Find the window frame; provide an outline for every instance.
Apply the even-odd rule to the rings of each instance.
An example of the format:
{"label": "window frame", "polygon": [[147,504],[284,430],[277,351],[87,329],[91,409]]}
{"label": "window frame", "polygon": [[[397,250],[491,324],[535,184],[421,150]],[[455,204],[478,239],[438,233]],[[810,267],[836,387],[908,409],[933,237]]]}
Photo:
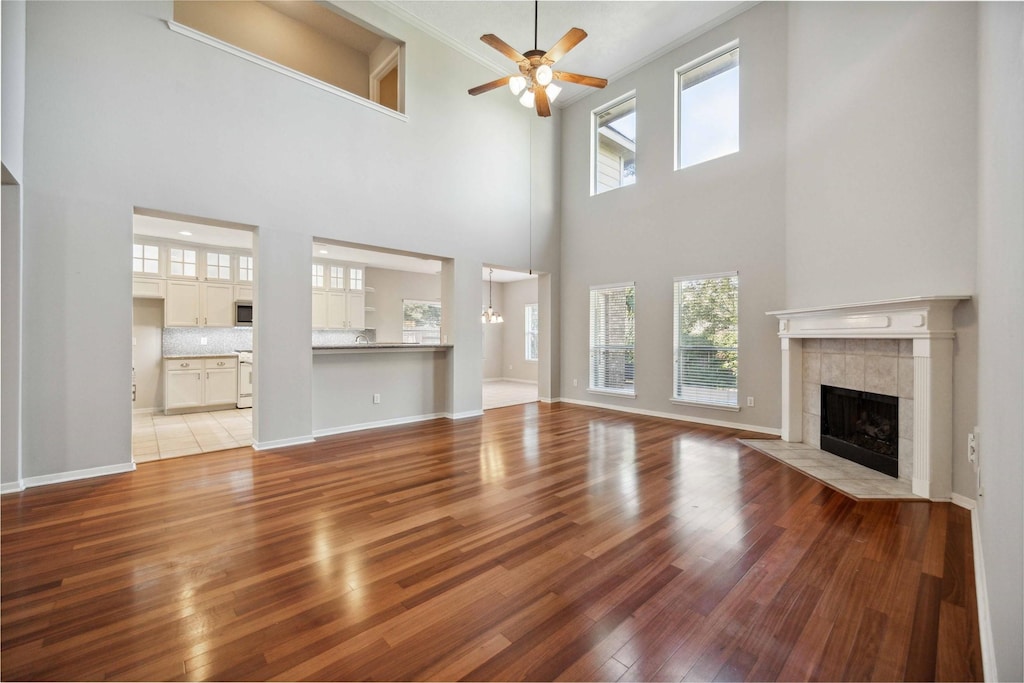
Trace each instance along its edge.
{"label": "window frame", "polygon": [[[634,164],[633,181],[625,184],[620,183],[617,187],[610,187],[604,190],[600,190],[598,181],[600,152],[600,127],[598,119],[604,113],[634,99],[633,111],[634,117],[637,117],[638,110],[636,90],[632,90],[609,102],[592,110],[590,116],[591,126],[590,145],[591,149],[590,162],[590,195],[595,196],[636,184],[636,139],[630,141],[634,147]],[[620,166],[624,167],[620,158]]]}
{"label": "window frame", "polygon": [[[714,160],[724,158],[738,153],[743,149],[740,138],[741,132],[741,118],[740,87],[742,83],[737,84],[737,149],[732,152],[682,166],[681,141],[681,116],[682,80],[686,74],[720,57],[740,48],[740,44],[737,38],[728,43],[697,58],[677,68],[674,73],[674,130],[674,170],[678,171],[695,167]],[[738,54],[737,59],[737,70],[741,63]]]}
{"label": "window frame", "polygon": [[[525,304],[524,310],[525,326],[525,344],[524,359],[528,362],[539,362],[539,307],[538,303]],[[536,350],[536,355],[531,357],[531,349]],[[532,327],[531,322],[536,320],[536,326]],[[534,342],[531,346],[531,339]]]}
{"label": "window frame", "polygon": [[[172,244],[167,250],[167,260],[168,266],[167,273],[167,277],[180,279],[199,280],[200,267],[199,254],[199,250],[193,247],[186,247]],[[174,251],[180,251],[183,259],[177,262],[174,258]],[[181,264],[183,273],[173,273],[175,264]],[[185,272],[188,266],[193,267],[194,273],[190,275]],[[185,259],[185,255],[190,252],[192,255],[192,261],[190,262]]]}
{"label": "window frame", "polygon": [[[635,399],[637,395],[636,384],[636,310],[637,305],[636,282],[630,282],[600,285],[594,285],[589,288],[589,318],[588,339],[589,343],[588,362],[588,378],[587,391],[591,393]],[[633,303],[633,315],[632,344],[628,346],[624,345],[614,345],[606,343],[595,345],[595,294],[628,289],[632,289]],[[606,350],[614,346],[622,350],[629,349],[633,356],[632,380],[631,389],[618,389],[595,385],[595,363],[594,359],[595,349],[599,347]]]}
{"label": "window frame", "polygon": [[254,267],[255,263],[253,255],[239,254],[237,257],[237,282],[254,282]]}
{"label": "window frame", "polygon": [[[740,343],[740,316],[739,271],[728,271],[726,272],[688,276],[681,276],[673,278],[673,313],[672,318],[673,354],[672,395],[669,400],[674,404],[737,412],[740,410],[739,373]],[[679,342],[679,314],[680,310],[679,293],[680,283],[723,279],[736,278],[735,310],[736,314],[736,339],[735,346],[736,360],[735,385],[734,389],[735,399],[735,404],[697,400],[677,395],[677,388],[681,383],[681,373],[680,353],[682,347]]]}
{"label": "window frame", "polygon": [[[206,281],[231,282],[235,281],[233,270],[233,259],[232,254],[227,251],[220,251],[206,250],[204,253],[204,269]],[[227,268],[227,277],[221,277],[219,273],[223,268]],[[218,274],[211,276],[210,271],[211,267],[217,270]],[[227,262],[225,266],[223,262],[225,258]],[[215,264],[210,262],[215,260]]]}

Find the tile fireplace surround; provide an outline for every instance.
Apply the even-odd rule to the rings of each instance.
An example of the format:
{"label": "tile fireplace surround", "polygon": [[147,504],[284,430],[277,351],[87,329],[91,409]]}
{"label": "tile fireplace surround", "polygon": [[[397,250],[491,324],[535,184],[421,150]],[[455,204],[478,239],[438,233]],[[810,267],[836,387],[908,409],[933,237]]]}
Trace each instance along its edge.
{"label": "tile fireplace surround", "polygon": [[782,440],[802,444],[804,449],[818,449],[819,409],[816,402],[822,383],[894,396],[900,398],[900,480],[908,480],[914,495],[936,501],[950,501],[952,493],[952,457],[953,311],[957,304],[970,296],[934,296],[768,312],[778,318],[782,352]]}

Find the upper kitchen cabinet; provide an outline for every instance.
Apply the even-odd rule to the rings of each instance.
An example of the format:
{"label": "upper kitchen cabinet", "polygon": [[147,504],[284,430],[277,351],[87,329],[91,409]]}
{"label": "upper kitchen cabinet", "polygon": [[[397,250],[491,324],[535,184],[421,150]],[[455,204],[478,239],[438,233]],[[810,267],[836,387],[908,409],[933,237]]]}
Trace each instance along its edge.
{"label": "upper kitchen cabinet", "polygon": [[322,261],[312,263],[312,329],[329,330],[352,330],[365,328],[365,267],[360,264],[352,264]]}
{"label": "upper kitchen cabinet", "polygon": [[229,283],[201,282],[169,280],[167,284],[167,292],[164,310],[165,314],[165,327],[234,327],[234,286]]}

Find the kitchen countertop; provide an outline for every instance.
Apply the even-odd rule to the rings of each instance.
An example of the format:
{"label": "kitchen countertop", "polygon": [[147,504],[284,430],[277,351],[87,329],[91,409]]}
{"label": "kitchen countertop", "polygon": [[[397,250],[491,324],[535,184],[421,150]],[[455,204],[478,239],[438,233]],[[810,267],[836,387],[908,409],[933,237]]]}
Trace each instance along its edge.
{"label": "kitchen countertop", "polygon": [[166,360],[186,359],[205,358],[237,358],[239,353],[232,352],[227,353],[208,353],[163,355],[162,358]]}
{"label": "kitchen countertop", "polygon": [[381,342],[379,343],[369,343],[323,346],[313,346],[312,350],[314,354],[382,352],[405,351],[443,351],[454,347],[450,344],[425,344],[389,342]]}

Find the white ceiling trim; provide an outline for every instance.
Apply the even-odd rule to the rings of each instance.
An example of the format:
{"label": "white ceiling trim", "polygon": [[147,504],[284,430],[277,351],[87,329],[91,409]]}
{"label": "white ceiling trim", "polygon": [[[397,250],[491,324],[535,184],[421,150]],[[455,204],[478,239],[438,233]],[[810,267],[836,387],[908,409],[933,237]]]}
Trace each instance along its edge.
{"label": "white ceiling trim", "polygon": [[462,43],[454,39],[435,26],[402,8],[389,0],[373,0],[374,4],[432,37],[442,43],[499,75],[509,75],[509,69],[497,62],[488,60],[470,49]]}

